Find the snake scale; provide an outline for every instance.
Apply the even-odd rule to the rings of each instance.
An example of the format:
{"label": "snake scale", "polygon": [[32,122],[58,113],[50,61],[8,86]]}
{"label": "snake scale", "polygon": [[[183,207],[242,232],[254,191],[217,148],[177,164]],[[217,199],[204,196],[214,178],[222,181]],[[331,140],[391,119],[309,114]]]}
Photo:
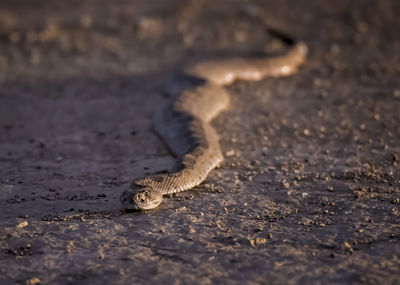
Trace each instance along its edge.
{"label": "snake scale", "polygon": [[156,131],[164,140],[177,158],[177,163],[169,172],[145,177],[134,180],[129,188],[123,192],[120,199],[124,208],[128,210],[149,210],[157,207],[162,201],[164,195],[185,191],[198,185],[205,180],[209,172],[223,161],[223,155],[220,147],[218,134],[210,123],[214,118],[230,106],[230,96],[224,86],[231,84],[236,80],[258,81],[266,77],[278,77],[293,74],[304,61],[307,54],[307,47],[305,43],[290,41],[291,47],[285,54],[273,57],[245,58],[234,58],[201,62],[189,67],[184,70],[185,74],[200,79],[201,83],[184,89],[171,99],[167,105],[162,108],[156,116],[155,125]]}

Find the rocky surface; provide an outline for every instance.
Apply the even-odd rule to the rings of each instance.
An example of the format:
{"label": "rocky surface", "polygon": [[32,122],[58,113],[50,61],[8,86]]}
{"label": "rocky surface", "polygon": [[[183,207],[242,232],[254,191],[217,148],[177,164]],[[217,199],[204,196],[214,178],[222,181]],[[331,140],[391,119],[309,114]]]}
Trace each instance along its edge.
{"label": "rocky surface", "polygon": [[[400,18],[400,4],[397,0],[363,1],[271,1],[193,1],[81,1],[71,4],[67,1],[18,1],[4,0],[0,7],[0,284],[47,284],[205,284],[218,283],[241,284],[400,284]],[[228,88],[233,100],[233,108],[216,119],[214,125],[220,133],[226,160],[201,186],[165,200],[159,209],[147,212],[123,212],[118,196],[134,178],[168,169],[175,160],[152,130],[152,118],[157,106],[166,100],[165,84],[179,81],[177,73],[184,65],[199,60],[231,55],[246,55],[265,50],[271,53],[285,50],[281,43],[264,31],[267,26],[279,29],[306,41],[311,49],[309,59],[296,75],[285,78],[266,79],[259,82],[236,82]]]}

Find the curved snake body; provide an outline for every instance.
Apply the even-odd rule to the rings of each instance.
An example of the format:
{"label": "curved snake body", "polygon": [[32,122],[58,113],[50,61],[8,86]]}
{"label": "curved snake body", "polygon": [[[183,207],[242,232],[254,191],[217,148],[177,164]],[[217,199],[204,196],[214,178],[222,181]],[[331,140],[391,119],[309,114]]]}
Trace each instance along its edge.
{"label": "curved snake body", "polygon": [[274,77],[290,75],[296,71],[298,67],[305,59],[308,50],[304,43],[298,42],[286,54],[270,58],[247,59],[239,58],[201,62],[184,70],[186,74],[201,79],[202,83],[183,90],[168,103],[156,116],[156,130],[165,141],[177,157],[177,163],[170,172],[141,178],[133,181],[130,188],[122,193],[120,200],[125,209],[149,210],[158,206],[163,201],[163,195],[175,193],[191,189],[204,181],[210,171],[223,161],[223,157],[219,143],[218,135],[210,123],[216,116],[229,107],[230,103],[230,96],[223,86],[231,84],[234,80],[247,80],[256,81],[268,76]]}

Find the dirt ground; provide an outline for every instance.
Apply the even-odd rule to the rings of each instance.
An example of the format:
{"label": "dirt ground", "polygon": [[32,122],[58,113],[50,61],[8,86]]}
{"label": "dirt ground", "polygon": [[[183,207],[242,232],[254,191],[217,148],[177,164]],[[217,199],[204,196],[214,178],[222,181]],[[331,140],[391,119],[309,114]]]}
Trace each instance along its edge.
{"label": "dirt ground", "polygon": [[[316,0],[312,1],[240,0],[86,1],[25,1],[1,0],[0,10],[0,284],[359,284],[400,284],[400,2],[396,0]],[[214,170],[203,185],[166,199],[158,209],[147,212],[123,212],[118,197],[134,178],[168,169],[175,160],[151,128],[154,111],[167,97],[164,86],[179,81],[179,70],[185,65],[199,60],[231,55],[247,55],[265,51],[272,53],[285,50],[282,44],[264,30],[272,26],[305,41],[310,47],[309,59],[296,75],[284,78],[271,78],[256,82],[237,82],[228,87],[234,106],[214,121],[226,158],[221,168]]]}

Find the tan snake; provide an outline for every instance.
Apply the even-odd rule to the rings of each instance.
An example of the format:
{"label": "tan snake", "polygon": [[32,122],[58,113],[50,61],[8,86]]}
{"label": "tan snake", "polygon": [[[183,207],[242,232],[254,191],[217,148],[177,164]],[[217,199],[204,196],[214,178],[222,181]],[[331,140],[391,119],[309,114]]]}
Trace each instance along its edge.
{"label": "tan snake", "polygon": [[134,180],[129,189],[123,192],[120,199],[124,208],[130,210],[147,210],[155,208],[163,201],[163,195],[175,193],[191,189],[204,181],[210,171],[223,161],[223,157],[219,143],[218,135],[210,123],[218,114],[227,109],[230,103],[230,96],[223,86],[229,85],[236,80],[244,80],[257,81],[269,76],[274,77],[290,75],[296,71],[300,64],[304,61],[307,54],[307,45],[302,42],[293,43],[286,54],[269,58],[235,58],[201,62],[185,69],[185,74],[201,79],[201,83],[183,90],[176,96],[157,114],[155,128],[178,159],[176,164],[169,173],[154,175]]}

